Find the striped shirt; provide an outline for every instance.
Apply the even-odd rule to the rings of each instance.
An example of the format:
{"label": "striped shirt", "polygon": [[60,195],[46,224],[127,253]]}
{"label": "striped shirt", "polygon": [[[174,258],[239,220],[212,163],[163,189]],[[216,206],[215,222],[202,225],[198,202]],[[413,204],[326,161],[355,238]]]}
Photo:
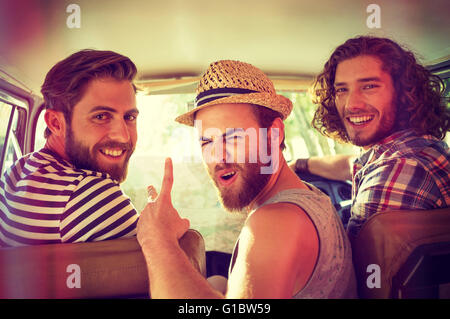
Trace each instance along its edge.
{"label": "striped shirt", "polygon": [[446,143],[430,135],[418,135],[412,130],[404,130],[395,133],[372,147],[355,160],[353,168],[352,207],[351,216],[347,228],[348,232],[354,236],[358,233],[364,222],[373,214],[391,209],[400,209],[423,210],[450,207],[450,176],[449,149]]}
{"label": "striped shirt", "polygon": [[136,234],[136,226],[138,215],[129,198],[123,194],[117,181],[111,179],[110,174],[78,169],[48,149],[28,154],[20,159],[4,173],[0,180],[0,247],[77,242],[97,241],[132,236]]}

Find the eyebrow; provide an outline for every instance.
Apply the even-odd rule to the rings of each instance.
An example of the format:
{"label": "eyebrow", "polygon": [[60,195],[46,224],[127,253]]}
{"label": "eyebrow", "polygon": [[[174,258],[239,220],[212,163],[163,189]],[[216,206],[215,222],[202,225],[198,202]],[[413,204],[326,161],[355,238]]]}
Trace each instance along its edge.
{"label": "eyebrow", "polygon": [[[236,128],[234,129],[227,129],[225,133],[221,135],[222,138],[226,138],[226,137],[235,133],[244,132],[244,129],[240,128]],[[211,140],[213,139],[202,136],[199,139],[200,142],[213,141]]]}
{"label": "eyebrow", "polygon": [[[117,110],[113,108],[106,106],[97,106],[93,108],[92,108],[89,113],[92,113],[100,111],[107,111],[113,113],[117,113]],[[134,113],[139,114],[139,113],[138,109],[134,108],[133,109],[126,111],[126,114]]]}
{"label": "eyebrow", "polygon": [[[381,79],[378,77],[368,77],[366,78],[362,78],[357,80],[357,82],[363,83],[370,82],[381,82]],[[335,87],[340,86],[344,86],[348,83],[344,82],[336,82],[334,85]]]}

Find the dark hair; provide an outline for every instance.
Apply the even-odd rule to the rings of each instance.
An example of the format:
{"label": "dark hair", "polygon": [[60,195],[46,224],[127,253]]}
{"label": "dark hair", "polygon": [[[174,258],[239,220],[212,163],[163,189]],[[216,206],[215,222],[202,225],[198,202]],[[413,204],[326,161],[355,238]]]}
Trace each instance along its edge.
{"label": "dark hair", "polygon": [[[282,115],[278,112],[273,110],[266,107],[261,106],[257,105],[253,105],[253,113],[260,126],[263,128],[269,128],[272,124],[274,120],[278,117],[282,119]],[[280,145],[281,150],[284,150],[286,146],[285,145],[285,138],[283,138],[283,140],[281,144]]]}
{"label": "dark hair", "polygon": [[[66,122],[70,124],[74,105],[79,102],[84,92],[85,87],[90,80],[97,78],[111,77],[118,80],[127,80],[131,82],[136,93],[136,86],[132,83],[137,72],[135,64],[127,57],[111,51],[104,51],[85,49],[75,53],[54,65],[47,74],[41,89],[44,99],[45,108],[63,112]],[[45,138],[51,135],[51,131],[47,127],[44,133]]]}
{"label": "dark hair", "polygon": [[443,97],[444,85],[442,80],[417,62],[413,53],[389,39],[367,36],[361,36],[347,40],[344,44],[336,48],[329,59],[325,64],[322,72],[317,76],[313,88],[315,96],[313,102],[318,105],[311,124],[324,135],[345,142],[349,142],[347,134],[336,108],[335,99],[334,83],[337,65],[342,61],[363,55],[374,56],[381,60],[384,71],[388,72],[392,78],[395,91],[395,100],[397,111],[398,125],[400,129],[412,128],[421,134],[430,134],[442,140],[450,126],[450,112],[447,108]]}

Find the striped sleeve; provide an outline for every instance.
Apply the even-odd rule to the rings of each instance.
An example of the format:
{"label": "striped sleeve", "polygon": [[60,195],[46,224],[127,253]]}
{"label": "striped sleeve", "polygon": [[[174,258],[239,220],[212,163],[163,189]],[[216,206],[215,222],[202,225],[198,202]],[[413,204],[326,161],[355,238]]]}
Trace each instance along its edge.
{"label": "striped sleeve", "polygon": [[60,239],[59,228],[60,212],[66,204],[70,191],[66,190],[72,186],[70,182],[49,177],[44,178],[40,176],[29,175],[26,179],[21,179],[20,175],[26,168],[25,160],[21,159],[18,163],[6,171],[3,177],[0,181],[0,246],[14,246],[35,245],[59,243]]}
{"label": "striped sleeve", "polygon": [[136,227],[138,215],[129,198],[125,196],[117,183],[110,179],[96,176],[87,176],[82,179],[72,194],[61,217],[60,226],[61,242],[78,242],[97,241],[132,236],[136,234]]}
{"label": "striped sleeve", "polygon": [[406,158],[399,158],[397,159],[388,161],[380,165],[365,176],[361,181],[355,198],[352,207],[352,215],[349,221],[348,228],[349,233],[356,235],[364,222],[375,213],[385,211],[389,209],[431,209],[436,207],[443,200],[438,186],[428,170],[415,160]]}

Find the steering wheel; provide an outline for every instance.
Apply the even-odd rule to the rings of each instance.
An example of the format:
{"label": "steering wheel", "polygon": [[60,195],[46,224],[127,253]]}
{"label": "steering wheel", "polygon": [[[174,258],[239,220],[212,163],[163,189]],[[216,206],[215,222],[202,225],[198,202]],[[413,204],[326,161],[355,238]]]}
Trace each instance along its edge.
{"label": "steering wheel", "polygon": [[304,181],[313,185],[319,189],[328,196],[329,196],[333,204],[343,223],[344,227],[346,227],[350,217],[350,213],[352,201],[352,185],[350,181],[339,181],[327,179],[323,177],[316,175],[308,173],[302,172],[297,172],[297,175]]}

